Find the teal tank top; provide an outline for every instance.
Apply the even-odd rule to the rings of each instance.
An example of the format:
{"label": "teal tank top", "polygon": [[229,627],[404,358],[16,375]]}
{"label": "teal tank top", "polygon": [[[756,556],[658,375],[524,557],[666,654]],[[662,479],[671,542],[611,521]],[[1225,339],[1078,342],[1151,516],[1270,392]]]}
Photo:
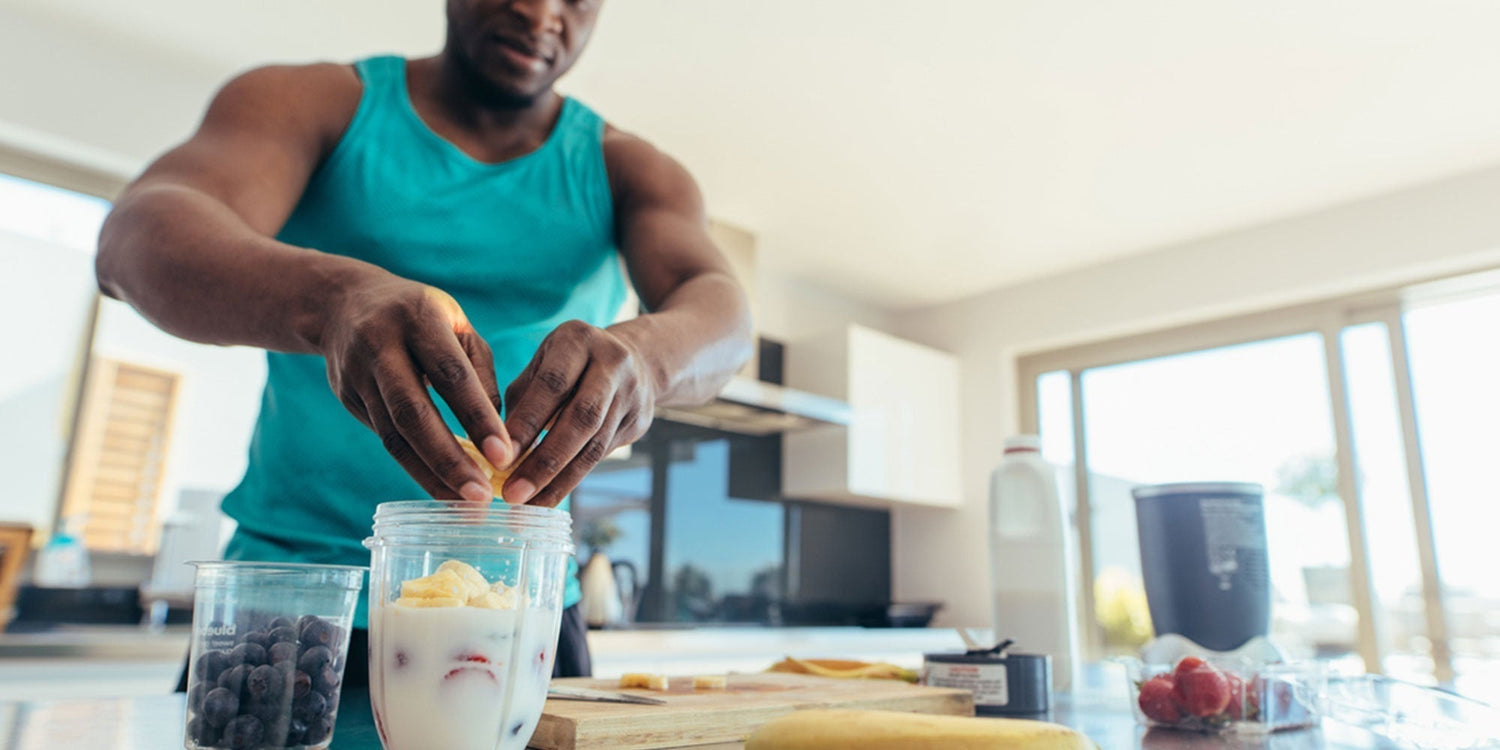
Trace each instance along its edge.
{"label": "teal tank top", "polygon": [[[525,368],[544,337],[558,325],[573,318],[602,327],[612,323],[625,298],[625,283],[615,246],[612,200],[602,150],[603,120],[583,104],[566,98],[553,132],[537,151],[497,165],[478,162],[428,128],[415,112],[406,89],[405,60],[380,56],[355,64],[364,88],[358,109],[339,143],[316,172],[278,237],[286,243],[359,259],[451,293],[491,348],[501,391]],[[379,438],[350,415],[330,388],[321,356],[269,352],[267,377],[244,478],[223,500],[223,511],[239,524],[226,549],[226,559],[367,565],[370,555],[360,542],[370,534],[376,504],[428,496],[383,449]],[[576,561],[570,563],[565,604],[580,600]],[[452,412],[433,395],[451,429],[463,433]],[[362,595],[355,626],[365,627],[367,602]]]}

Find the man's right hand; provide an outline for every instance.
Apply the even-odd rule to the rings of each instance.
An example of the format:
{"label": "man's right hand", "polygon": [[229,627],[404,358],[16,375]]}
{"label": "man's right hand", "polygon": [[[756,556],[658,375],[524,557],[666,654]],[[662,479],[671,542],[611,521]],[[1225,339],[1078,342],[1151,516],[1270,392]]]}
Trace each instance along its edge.
{"label": "man's right hand", "polygon": [[471,439],[494,467],[508,466],[514,458],[515,450],[500,417],[500,399],[490,348],[474,330],[456,301],[443,291],[371,267],[356,280],[340,286],[317,344],[326,361],[329,384],[349,411],[379,435],[386,450],[435,498],[488,502],[494,497],[491,485],[479,467],[463,452],[428,394],[427,383],[445,400]]}

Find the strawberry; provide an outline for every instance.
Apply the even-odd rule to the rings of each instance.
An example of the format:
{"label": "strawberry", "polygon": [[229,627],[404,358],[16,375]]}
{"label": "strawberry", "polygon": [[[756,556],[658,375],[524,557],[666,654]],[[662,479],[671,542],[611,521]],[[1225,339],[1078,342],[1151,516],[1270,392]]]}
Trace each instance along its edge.
{"label": "strawberry", "polygon": [[1174,696],[1174,683],[1171,674],[1160,674],[1142,684],[1138,696],[1138,704],[1145,715],[1151,720],[1168,724],[1174,724],[1182,719],[1182,713]]}
{"label": "strawberry", "polygon": [[1207,664],[1203,659],[1196,657],[1186,657],[1179,661],[1172,674],[1174,684],[1181,681],[1183,676],[1192,671]]}
{"label": "strawberry", "polygon": [[1188,713],[1195,716],[1205,717],[1223,713],[1231,699],[1229,683],[1224,674],[1210,664],[1200,662],[1198,666],[1193,667],[1184,673],[1180,663],[1177,671],[1180,675],[1175,681],[1174,696]]}

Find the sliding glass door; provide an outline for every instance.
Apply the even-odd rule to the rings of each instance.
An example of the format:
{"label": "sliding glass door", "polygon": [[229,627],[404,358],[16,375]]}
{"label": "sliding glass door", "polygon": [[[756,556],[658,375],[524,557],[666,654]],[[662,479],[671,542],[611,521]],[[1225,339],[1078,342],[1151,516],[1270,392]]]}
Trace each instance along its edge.
{"label": "sliding glass door", "polygon": [[1151,635],[1141,578],[1131,487],[1170,481],[1253,481],[1265,486],[1273,595],[1273,637],[1293,654],[1335,660],[1419,682],[1451,684],[1475,697],[1500,701],[1500,580],[1490,574],[1500,521],[1500,493],[1492,469],[1500,443],[1500,289],[1478,290],[1471,283],[1463,296],[1415,304],[1413,290],[1402,289],[1025,357],[1021,359],[1023,426],[1041,432],[1045,458],[1065,468],[1062,489],[1074,498],[1084,580],[1083,623],[1095,656],[1132,651]]}

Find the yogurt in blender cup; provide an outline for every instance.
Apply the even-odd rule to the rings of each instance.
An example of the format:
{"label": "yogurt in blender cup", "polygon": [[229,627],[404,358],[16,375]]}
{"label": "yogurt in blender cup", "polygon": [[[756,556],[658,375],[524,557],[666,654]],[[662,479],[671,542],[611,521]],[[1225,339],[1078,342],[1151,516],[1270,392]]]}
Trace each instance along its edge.
{"label": "yogurt in blender cup", "polygon": [[372,614],[372,702],[378,726],[387,750],[442,748],[449,750],[524,750],[541,716],[553,662],[560,613],[549,609],[517,606],[516,591],[499,582],[492,584],[466,563],[451,560],[442,564],[434,574],[402,583],[400,598],[380,604]]}
{"label": "yogurt in blender cup", "polygon": [[393,501],[377,506],[371,537],[364,542],[371,551],[370,602],[370,698],[384,750],[523,750],[537,726],[546,700],[567,580],[567,562],[573,554],[570,515],[558,509],[497,503],[487,505],[441,501]]}

